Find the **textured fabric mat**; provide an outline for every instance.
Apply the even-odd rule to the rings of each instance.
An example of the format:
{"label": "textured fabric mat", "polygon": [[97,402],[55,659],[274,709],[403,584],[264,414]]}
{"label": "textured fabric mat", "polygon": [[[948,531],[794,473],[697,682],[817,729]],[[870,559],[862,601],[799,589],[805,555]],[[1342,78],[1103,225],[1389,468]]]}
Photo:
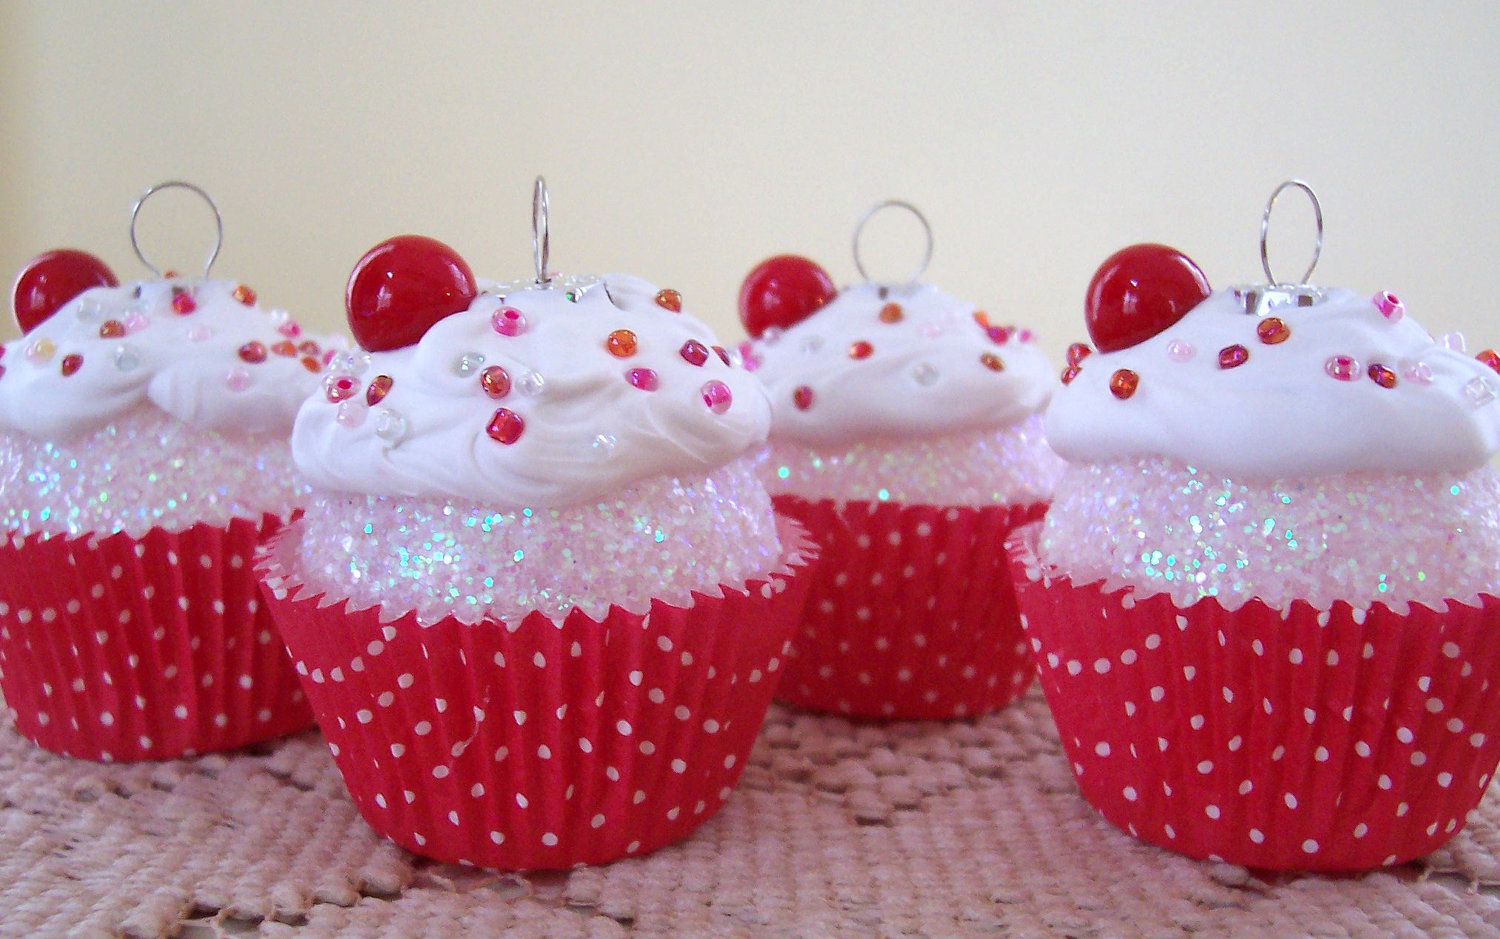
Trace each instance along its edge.
{"label": "textured fabric mat", "polygon": [[6,724],[0,734],[0,936],[489,936],[511,928],[539,936],[790,935],[1287,936],[1500,935],[1500,796],[1492,791],[1453,842],[1421,863],[1358,877],[1268,875],[1177,857],[1135,841],[1102,822],[1077,795],[1044,702],[1035,688],[1015,706],[977,721],[861,726],[773,707],[739,787],[722,812],[690,839],[648,857],[564,873],[522,876],[424,863],[374,836],[355,813],[321,738],[315,731],[235,754],[161,763],[105,766],[52,756],[28,744]]}

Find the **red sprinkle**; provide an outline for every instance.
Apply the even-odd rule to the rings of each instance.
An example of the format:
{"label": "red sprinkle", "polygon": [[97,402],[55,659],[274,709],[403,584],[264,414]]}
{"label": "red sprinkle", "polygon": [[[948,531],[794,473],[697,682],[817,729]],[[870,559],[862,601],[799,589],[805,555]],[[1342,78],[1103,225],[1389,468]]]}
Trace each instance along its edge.
{"label": "red sprinkle", "polygon": [[849,357],[855,359],[864,359],[870,357],[874,352],[872,344],[866,341],[860,340],[851,344],[848,351]]}
{"label": "red sprinkle", "polygon": [[1262,343],[1272,345],[1284,342],[1290,335],[1290,329],[1284,321],[1276,317],[1267,317],[1259,322],[1256,329],[1257,335]]}
{"label": "red sprinkle", "polygon": [[308,355],[301,358],[300,361],[304,368],[315,374],[320,372],[322,368],[322,363],[316,357]]}
{"label": "red sprinkle", "polygon": [[1249,354],[1245,346],[1238,344],[1234,344],[1220,350],[1218,357],[1219,367],[1223,369],[1235,368],[1248,362]]}
{"label": "red sprinkle", "polygon": [[998,372],[1003,371],[1005,367],[1003,361],[995,354],[986,352],[980,355],[980,362],[987,368],[993,371]]}
{"label": "red sprinkle", "polygon": [[1132,370],[1123,368],[1117,370],[1112,374],[1109,384],[1111,393],[1117,398],[1122,400],[1127,399],[1134,395],[1139,385],[1139,375]]}
{"label": "red sprinkle", "polygon": [[1381,387],[1387,389],[1394,388],[1397,383],[1397,377],[1395,371],[1384,365],[1376,363],[1369,366],[1367,373],[1371,380]]}
{"label": "red sprinkle", "polygon": [[884,305],[880,310],[878,314],[879,320],[884,323],[893,324],[899,322],[903,319],[903,310],[899,304],[892,302]]}
{"label": "red sprinkle", "polygon": [[72,376],[80,369],[83,363],[83,355],[74,353],[66,355],[60,360],[61,372],[64,377]]}
{"label": "red sprinkle", "polygon": [[263,363],[267,357],[267,349],[260,341],[251,341],[241,346],[238,351],[239,358],[248,363]]}
{"label": "red sprinkle", "polygon": [[638,389],[645,391],[656,391],[659,386],[659,379],[657,373],[649,368],[633,368],[626,371],[626,379],[629,384]]}
{"label": "red sprinkle", "polygon": [[797,409],[807,411],[812,405],[814,398],[813,390],[808,386],[803,385],[796,388],[793,393],[793,402]]}
{"label": "red sprinkle", "polygon": [[655,295],[655,302],[663,308],[675,313],[680,313],[682,308],[682,302],[680,293],[673,289],[662,289]]}
{"label": "red sprinkle", "polygon": [[1087,357],[1092,354],[1094,350],[1088,344],[1075,342],[1069,345],[1066,351],[1066,360],[1069,365],[1077,366]]}
{"label": "red sprinkle", "polygon": [[99,336],[102,338],[120,338],[127,334],[124,325],[120,321],[111,319],[103,322],[99,328]]}
{"label": "red sprinkle", "polygon": [[251,306],[256,302],[257,296],[256,292],[249,287],[243,284],[239,284],[235,288],[232,293],[234,299],[244,305]]}
{"label": "red sprinkle", "polygon": [[720,360],[726,365],[731,365],[731,359],[727,351],[721,346],[715,345],[712,348]]}
{"label": "red sprinkle", "polygon": [[1068,385],[1076,378],[1080,371],[1080,367],[1075,364],[1070,364],[1063,369],[1060,375],[1060,380],[1063,385]]}
{"label": "red sprinkle", "polygon": [[1486,349],[1476,354],[1476,359],[1497,372],[1500,372],[1500,354],[1492,349]]}
{"label": "red sprinkle", "polygon": [[679,351],[681,357],[690,364],[701,367],[706,363],[709,353],[708,349],[700,342],[690,339],[685,342]]}
{"label": "red sprinkle", "polygon": [[195,311],[197,307],[195,298],[183,288],[176,287],[172,288],[172,297],[171,304],[174,311],[180,315],[186,315]]}
{"label": "red sprinkle", "polygon": [[505,408],[499,408],[494,414],[486,429],[488,435],[494,440],[505,445],[514,444],[522,435],[525,425],[524,419],[513,411]]}
{"label": "red sprinkle", "polygon": [[367,387],[365,397],[368,405],[374,406],[385,398],[393,386],[393,379],[389,376],[381,374],[374,377]]}
{"label": "red sprinkle", "polygon": [[298,353],[295,345],[287,340],[282,340],[271,346],[271,352],[286,357],[295,357]]}
{"label": "red sprinkle", "polygon": [[512,381],[507,371],[502,366],[488,366],[480,373],[480,384],[486,394],[493,399],[499,399],[505,397],[510,391],[512,387]]}

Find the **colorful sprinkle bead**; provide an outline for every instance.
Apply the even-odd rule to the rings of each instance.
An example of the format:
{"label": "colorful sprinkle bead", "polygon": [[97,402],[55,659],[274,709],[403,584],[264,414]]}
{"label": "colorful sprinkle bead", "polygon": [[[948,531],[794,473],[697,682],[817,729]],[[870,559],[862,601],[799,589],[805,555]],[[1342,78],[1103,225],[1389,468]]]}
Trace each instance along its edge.
{"label": "colorful sprinkle bead", "polygon": [[375,413],[375,422],[374,431],[375,435],[387,443],[393,446],[397,444],[406,436],[407,428],[407,421],[400,413],[390,409],[383,408]]}
{"label": "colorful sprinkle bead", "polygon": [[308,371],[315,374],[321,372],[323,366],[321,362],[317,357],[309,355],[304,355],[299,360],[301,365]]}
{"label": "colorful sprinkle bead", "polygon": [[1139,386],[1139,377],[1137,373],[1129,369],[1122,368],[1115,371],[1111,376],[1109,386],[1111,393],[1118,399],[1124,400],[1133,396]]}
{"label": "colorful sprinkle bead", "polygon": [[374,377],[366,388],[365,398],[367,405],[374,406],[383,400],[389,393],[393,385],[393,378],[387,375],[379,374]]}
{"label": "colorful sprinkle bead", "polygon": [[254,364],[265,362],[268,353],[264,344],[258,341],[251,341],[241,346],[238,350],[238,355],[241,360]]}
{"label": "colorful sprinkle bead", "polygon": [[1249,357],[1248,349],[1244,346],[1239,344],[1235,344],[1221,349],[1218,356],[1218,361],[1220,369],[1228,369],[1238,367],[1246,363]]}
{"label": "colorful sprinkle bead", "polygon": [[679,351],[680,356],[691,365],[702,367],[706,362],[709,354],[707,347],[695,340],[690,339],[683,344]]}
{"label": "colorful sprinkle bead", "polygon": [[274,344],[270,347],[270,351],[277,355],[287,357],[295,357],[298,353],[295,345],[290,340],[282,340]]}
{"label": "colorful sprinkle bead", "polygon": [[1496,399],[1496,392],[1489,382],[1481,377],[1476,377],[1468,382],[1464,387],[1464,392],[1472,407],[1477,408],[1492,402]]}
{"label": "colorful sprinkle bead", "polygon": [[715,414],[723,414],[730,408],[732,401],[732,395],[728,386],[721,381],[713,380],[704,384],[700,390],[705,405]]}
{"label": "colorful sprinkle bead", "polygon": [[327,376],[324,381],[324,389],[327,400],[332,403],[342,402],[352,397],[358,388],[358,383],[353,376],[345,374]]}
{"label": "colorful sprinkle bead", "polygon": [[1494,370],[1500,373],[1500,354],[1492,349],[1484,349],[1475,356],[1477,360]]}
{"label": "colorful sprinkle bead", "polygon": [[1060,375],[1060,380],[1063,385],[1069,385],[1077,376],[1080,372],[1080,367],[1077,365],[1068,365],[1062,371]]}
{"label": "colorful sprinkle bead", "polygon": [[482,354],[475,352],[465,352],[453,361],[452,370],[455,375],[461,378],[467,378],[477,373],[485,360]]}
{"label": "colorful sprinkle bead", "polygon": [[1331,356],[1325,361],[1324,370],[1329,376],[1341,381],[1354,381],[1360,371],[1360,363],[1351,356],[1339,354]]}
{"label": "colorful sprinkle bead", "polygon": [[1397,375],[1393,370],[1383,364],[1373,363],[1367,368],[1367,373],[1371,380],[1381,387],[1387,389],[1394,388],[1397,383]]}
{"label": "colorful sprinkle bead", "polygon": [[1387,290],[1372,297],[1372,302],[1385,318],[1392,322],[1400,321],[1404,314],[1404,303],[1395,295]]}
{"label": "colorful sprinkle bead", "polygon": [[182,288],[174,287],[172,290],[171,307],[179,315],[187,315],[193,313],[197,308],[196,300],[189,292]]}
{"label": "colorful sprinkle bead", "polygon": [[659,387],[659,375],[651,368],[633,368],[626,371],[626,377],[628,383],[638,389],[645,391],[656,391]]}
{"label": "colorful sprinkle bead", "polygon": [[1012,328],[1000,326],[989,326],[985,328],[986,336],[994,343],[1002,345],[1006,343],[1011,339],[1015,332]]}
{"label": "colorful sprinkle bead", "polygon": [[872,344],[866,341],[860,340],[851,344],[848,350],[848,356],[853,359],[860,360],[868,358],[873,354],[873,348]]}
{"label": "colorful sprinkle bead", "polygon": [[149,318],[144,314],[138,311],[132,311],[126,314],[123,324],[127,334],[137,333],[145,329],[149,324]]}
{"label": "colorful sprinkle bead", "polygon": [[1196,349],[1191,343],[1180,339],[1173,339],[1166,348],[1167,357],[1174,362],[1183,363],[1191,360],[1196,354]]}
{"label": "colorful sprinkle bead", "polygon": [[1003,360],[997,355],[988,352],[980,355],[979,360],[984,367],[992,371],[999,372],[1004,370],[1005,366]]}
{"label": "colorful sprinkle bead", "polygon": [[56,352],[56,346],[54,342],[44,337],[32,341],[26,348],[26,358],[33,363],[39,364],[49,361]]}
{"label": "colorful sprinkle bead", "polygon": [[610,354],[620,358],[633,356],[637,350],[637,336],[629,329],[618,329],[611,332],[606,339],[605,345]]}
{"label": "colorful sprinkle bead", "polygon": [[512,385],[509,373],[499,365],[486,367],[480,374],[480,384],[486,395],[493,399],[503,398],[510,392]]}
{"label": "colorful sprinkle bead", "polygon": [[741,342],[737,348],[743,368],[747,371],[754,372],[763,364],[761,359],[755,353],[755,348],[753,343],[749,341]]}
{"label": "colorful sprinkle bead", "polygon": [[1422,385],[1430,385],[1433,381],[1433,374],[1431,368],[1425,362],[1417,361],[1406,364],[1402,370],[1402,376],[1405,380]]}
{"label": "colorful sprinkle bead", "polygon": [[256,303],[257,296],[256,292],[249,287],[243,284],[238,284],[234,289],[232,293],[233,299],[242,304],[248,306],[252,306]]}
{"label": "colorful sprinkle bead", "polygon": [[1290,328],[1284,321],[1277,317],[1272,316],[1261,320],[1257,325],[1256,330],[1258,337],[1262,343],[1270,345],[1279,344],[1286,341],[1290,335]]}
{"label": "colorful sprinkle bead", "polygon": [[342,403],[338,407],[335,419],[340,426],[347,428],[356,428],[362,425],[368,416],[369,409],[353,399]]}
{"label": "colorful sprinkle bead", "polygon": [[312,340],[305,340],[297,345],[298,352],[304,355],[320,355],[322,351],[318,343]]}
{"label": "colorful sprinkle bead", "polygon": [[100,325],[98,333],[101,338],[123,338],[126,334],[126,330],[124,324],[117,320],[111,319],[105,321]]}
{"label": "colorful sprinkle bead", "polygon": [[884,323],[891,324],[900,322],[903,318],[903,312],[902,308],[899,304],[892,302],[884,305],[880,310],[878,314],[879,320]]}
{"label": "colorful sprinkle bead", "polygon": [[1443,334],[1439,340],[1440,345],[1450,350],[1462,353],[1466,353],[1466,340],[1462,333],[1454,331]]}
{"label": "colorful sprinkle bead", "polygon": [[122,344],[115,350],[114,363],[117,369],[122,372],[130,372],[140,366],[140,356],[138,351],[132,346],[128,344]]}
{"label": "colorful sprinkle bead", "polygon": [[655,301],[658,306],[675,313],[680,313],[682,309],[682,301],[680,293],[673,289],[662,289],[655,295]]}
{"label": "colorful sprinkle bead", "polygon": [[250,386],[252,380],[250,372],[242,367],[237,366],[230,369],[225,376],[225,384],[231,391],[241,392]]}
{"label": "colorful sprinkle bead", "polygon": [[520,439],[525,427],[524,419],[512,410],[505,408],[500,408],[495,412],[486,428],[488,436],[499,443],[510,446]]}
{"label": "colorful sprinkle bead", "polygon": [[74,353],[66,355],[61,359],[60,368],[61,374],[65,377],[69,377],[77,373],[81,367],[84,360],[81,354]]}
{"label": "colorful sprinkle bead", "polygon": [[301,328],[299,324],[289,319],[275,327],[281,335],[290,338],[295,338],[301,335]]}
{"label": "colorful sprinkle bead", "polygon": [[975,310],[972,314],[973,321],[983,329],[986,329],[991,325],[986,311],[980,310]]}
{"label": "colorful sprinkle bead", "polygon": [[814,394],[812,389],[808,386],[802,385],[793,390],[793,402],[795,407],[799,410],[807,411],[811,406],[814,399]]}
{"label": "colorful sprinkle bead", "polygon": [[201,323],[196,323],[185,332],[185,338],[190,342],[202,342],[207,340],[212,334],[211,330],[205,325]]}
{"label": "colorful sprinkle bead", "polygon": [[725,348],[721,346],[716,345],[711,348],[724,365],[732,365],[731,357]]}
{"label": "colorful sprinkle bead", "polygon": [[1066,352],[1066,361],[1068,365],[1080,365],[1084,359],[1093,353],[1092,347],[1085,343],[1075,342],[1068,346]]}
{"label": "colorful sprinkle bead", "polygon": [[523,314],[516,308],[506,306],[498,309],[491,315],[491,324],[493,329],[497,334],[509,337],[514,337],[523,334],[527,328],[527,322]]}

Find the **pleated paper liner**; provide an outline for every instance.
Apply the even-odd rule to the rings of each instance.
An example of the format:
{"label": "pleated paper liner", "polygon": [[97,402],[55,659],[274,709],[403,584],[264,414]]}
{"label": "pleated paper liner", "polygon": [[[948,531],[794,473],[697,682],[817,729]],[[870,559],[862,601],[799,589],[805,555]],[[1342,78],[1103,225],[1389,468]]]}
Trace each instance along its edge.
{"label": "pleated paper liner", "polygon": [[686,836],[719,810],[742,771],[784,665],[785,648],[806,594],[805,568],[817,553],[795,522],[781,521],[783,558],[770,577],[712,596],[695,593],[686,608],[655,600],[643,615],[612,607],[601,623],[575,609],[560,625],[535,612],[513,626],[488,619],[468,626],[450,617],[424,628],[411,613],[383,623],[379,606],[356,611],[307,591],[288,576],[287,552],[296,550],[295,528],[269,544],[260,563],[268,598],[353,800],[372,828],[414,853],[444,861],[518,870],[602,863],[647,852]]}
{"label": "pleated paper liner", "polygon": [[1017,525],[1041,517],[1044,505],[973,508],[804,499],[778,494],[776,508],[804,523],[823,551],[803,620],[795,635],[778,697],[798,707],[867,719],[948,719],[986,713],[1008,704],[1028,686],[1034,674],[1022,634],[1003,539]]}
{"label": "pleated paper liner", "polygon": [[1131,591],[1044,575],[1034,552],[1039,525],[1018,530],[1009,543],[1020,601],[1041,681],[1082,794],[1107,820],[1139,838],[1183,854],[1260,868],[1352,871],[1402,863],[1432,851],[1454,836],[1483,795],[1500,757],[1500,687],[1489,687],[1500,671],[1500,600],[1481,596],[1478,607],[1451,602],[1441,612],[1418,606],[1401,616],[1381,604],[1362,611],[1341,602],[1325,612],[1299,602],[1284,614],[1253,600],[1232,613],[1210,598],[1181,609],[1163,594],[1137,599]]}
{"label": "pleated paper liner", "polygon": [[0,544],[0,686],[20,733],[44,748],[65,755],[105,761],[157,760],[235,748],[309,727],[313,719],[284,647],[259,596],[253,564],[256,544],[281,524],[269,514],[259,522],[234,518],[226,528],[200,524],[176,533],[156,528],[137,538],[122,533],[105,537],[13,536]]}

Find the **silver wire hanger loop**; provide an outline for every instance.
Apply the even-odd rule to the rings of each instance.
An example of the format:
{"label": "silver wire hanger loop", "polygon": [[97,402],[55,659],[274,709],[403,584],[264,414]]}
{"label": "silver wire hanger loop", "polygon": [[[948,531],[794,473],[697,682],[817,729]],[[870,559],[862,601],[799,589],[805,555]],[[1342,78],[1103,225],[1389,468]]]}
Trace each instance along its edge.
{"label": "silver wire hanger loop", "polygon": [[163,272],[148,260],[142,250],[137,237],[137,223],[139,214],[143,205],[150,196],[164,189],[173,188],[183,188],[195,193],[206,203],[213,213],[216,230],[215,242],[205,261],[202,276],[206,279],[223,245],[223,222],[218,206],[204,189],[194,184],[179,180],[170,180],[148,187],[132,206],[129,234],[132,247],[143,265],[157,277],[164,277]]}
{"label": "silver wire hanger loop", "polygon": [[539,175],[535,179],[533,198],[533,253],[536,275],[535,285],[544,287],[550,285],[551,279],[548,269],[550,251],[548,190],[543,176]]}
{"label": "silver wire hanger loop", "polygon": [[888,208],[900,208],[909,211],[920,222],[925,238],[925,249],[920,263],[904,285],[909,286],[917,284],[927,268],[932,257],[934,241],[931,226],[922,212],[911,203],[901,200],[889,199],[876,204],[870,208],[861,216],[856,225],[853,236],[853,252],[856,268],[867,283],[873,281],[863,264],[860,247],[862,233],[867,222],[877,213]]}
{"label": "silver wire hanger loop", "polygon": [[1274,191],[1267,202],[1262,216],[1260,238],[1260,252],[1263,269],[1268,283],[1275,286],[1289,286],[1277,280],[1272,273],[1268,256],[1268,236],[1271,214],[1277,199],[1283,192],[1290,188],[1301,189],[1311,201],[1315,220],[1316,236],[1311,260],[1302,276],[1296,281],[1294,285],[1305,285],[1309,283],[1313,271],[1319,259],[1323,245],[1324,225],[1320,201],[1309,183],[1301,179],[1294,178],[1281,183]]}

